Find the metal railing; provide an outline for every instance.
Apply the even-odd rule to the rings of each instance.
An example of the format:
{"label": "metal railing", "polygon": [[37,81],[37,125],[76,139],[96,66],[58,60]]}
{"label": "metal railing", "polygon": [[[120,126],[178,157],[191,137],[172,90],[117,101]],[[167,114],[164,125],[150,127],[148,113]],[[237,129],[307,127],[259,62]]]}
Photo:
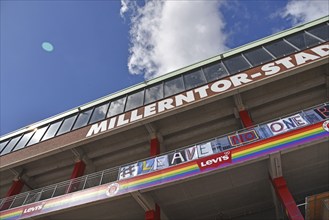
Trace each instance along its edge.
{"label": "metal railing", "polygon": [[[231,135],[237,135],[243,132],[252,130],[252,129],[261,131],[267,123],[276,121],[296,114],[300,114],[305,116],[304,112],[329,105],[329,103],[323,103],[325,104],[318,105],[311,108],[307,109],[272,120],[247,128],[241,129],[237,131],[233,132],[192,145],[167,152],[163,154],[147,158],[130,163],[120,166],[89,174],[81,177],[70,180],[65,181],[48,186],[38,189],[26,192],[13,196],[1,199],[0,202],[0,211],[6,210],[28,204],[40,201],[70,193],[113,182],[119,180],[119,175],[120,167],[128,166],[127,165],[144,161],[163,155],[166,155],[180,151],[189,147],[203,144],[213,142],[213,143],[220,142],[221,139],[227,137]],[[222,147],[218,148],[218,152],[225,151],[229,149],[237,148],[253,142],[269,138],[273,136],[264,132],[264,135],[256,140],[246,143],[241,143],[234,146],[230,145],[226,147]],[[319,122],[317,121],[314,122],[308,121],[309,125],[313,124]]]}

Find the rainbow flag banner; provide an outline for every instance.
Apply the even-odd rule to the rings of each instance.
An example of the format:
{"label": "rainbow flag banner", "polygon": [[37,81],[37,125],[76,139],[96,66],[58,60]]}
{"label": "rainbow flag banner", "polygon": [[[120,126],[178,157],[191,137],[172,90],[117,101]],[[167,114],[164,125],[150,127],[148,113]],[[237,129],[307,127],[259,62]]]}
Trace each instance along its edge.
{"label": "rainbow flag banner", "polygon": [[229,166],[233,166],[237,164],[257,158],[266,156],[272,153],[282,151],[286,149],[297,148],[302,145],[321,140],[325,141],[329,141],[329,121],[323,121],[271,137],[254,142],[241,147],[234,148],[227,151],[207,156],[172,166],[134,177],[120,180],[110,183],[53,198],[7,210],[0,212],[0,220],[7,220],[22,219],[40,215],[45,215],[52,212],[65,209],[83,204],[94,202],[111,198],[134,191],[156,186],[184,179],[216,170]]}

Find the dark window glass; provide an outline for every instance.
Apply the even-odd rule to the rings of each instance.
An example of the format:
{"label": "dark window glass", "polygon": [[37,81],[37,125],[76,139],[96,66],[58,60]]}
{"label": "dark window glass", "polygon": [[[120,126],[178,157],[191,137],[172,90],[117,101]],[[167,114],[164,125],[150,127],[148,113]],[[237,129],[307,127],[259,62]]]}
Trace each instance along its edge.
{"label": "dark window glass", "polygon": [[301,32],[287,37],[285,39],[291,43],[295,46],[302,50],[308,47],[313,46],[321,42],[317,39],[309,35],[304,32]]}
{"label": "dark window glass", "polygon": [[35,133],[27,145],[28,146],[29,146],[33,144],[38,143],[41,139],[43,135],[47,129],[48,126],[47,126],[45,127],[44,127],[37,129]]}
{"label": "dark window glass", "polygon": [[8,153],[12,151],[12,150],[15,146],[21,137],[22,136],[17,136],[19,137],[16,137],[10,140],[10,141],[3,151],[2,151],[0,155],[3,155]]}
{"label": "dark window glass", "polygon": [[265,48],[277,58],[296,52],[296,49],[287,43],[282,40],[278,40],[280,41],[275,41],[268,44],[264,46]]}
{"label": "dark window glass", "polygon": [[225,76],[229,75],[228,74],[225,69],[221,63],[213,63],[215,64],[211,64],[207,66],[206,66],[203,68],[204,74],[208,82],[214,81],[214,80],[222,78]]}
{"label": "dark window glass", "polygon": [[49,128],[46,133],[42,139],[42,140],[46,140],[55,136],[56,132],[57,132],[60,125],[61,125],[62,121],[57,121],[59,122],[54,123],[49,126]]}
{"label": "dark window glass", "polygon": [[164,82],[164,89],[165,97],[167,97],[178,93],[184,91],[184,85],[182,77],[178,77]]}
{"label": "dark window glass", "polygon": [[80,128],[86,125],[87,125],[88,122],[91,115],[93,109],[91,109],[81,112],[80,113],[74,125],[73,130],[78,129],[76,128]]}
{"label": "dark window glass", "polygon": [[265,63],[270,61],[274,58],[272,56],[261,47],[259,47],[248,51],[244,53],[245,56],[250,62],[253,66],[257,66],[257,65]]}
{"label": "dark window glass", "polygon": [[194,88],[198,86],[206,83],[206,80],[201,69],[188,73],[184,74],[184,80],[186,89],[190,89]]}
{"label": "dark window glass", "polygon": [[236,55],[234,56],[224,60],[223,61],[227,68],[230,74],[233,74],[244,70],[250,68],[250,66],[246,60],[240,55]]}
{"label": "dark window glass", "polygon": [[58,132],[57,135],[60,135],[66,133],[70,131],[77,116],[78,115],[73,115],[75,116],[72,116],[68,118],[65,119]]}
{"label": "dark window glass", "polygon": [[313,27],[307,30],[306,31],[326,41],[328,41],[329,39],[329,26],[326,24],[322,24],[320,25],[319,25],[315,27]]}
{"label": "dark window glass", "polygon": [[14,151],[24,148],[25,146],[32,136],[34,132],[33,130],[32,132],[31,132],[24,134],[24,135],[20,140],[16,146],[14,150]]}
{"label": "dark window glass", "polygon": [[144,94],[144,90],[140,90],[142,91],[139,91],[135,93],[128,95],[125,111],[129,111],[129,110],[139,107],[143,105]]}
{"label": "dark window glass", "polygon": [[109,104],[110,103],[106,103],[104,104],[99,106],[95,108],[90,121],[90,124],[104,119],[106,115]]}
{"label": "dark window glass", "polygon": [[125,103],[126,97],[125,97],[118,99],[111,102],[109,111],[107,117],[110,117],[118,114],[123,112]]}
{"label": "dark window glass", "polygon": [[163,98],[163,84],[158,84],[145,89],[145,104],[146,104],[159,100]]}
{"label": "dark window glass", "polygon": [[0,143],[0,152],[4,149],[7,144],[8,144],[9,140],[7,140]]}

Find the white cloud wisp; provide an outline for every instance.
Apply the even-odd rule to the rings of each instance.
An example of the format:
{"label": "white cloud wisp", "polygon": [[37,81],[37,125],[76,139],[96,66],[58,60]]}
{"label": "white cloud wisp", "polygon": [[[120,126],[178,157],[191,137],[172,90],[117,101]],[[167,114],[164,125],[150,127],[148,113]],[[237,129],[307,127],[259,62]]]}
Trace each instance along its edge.
{"label": "white cloud wisp", "polygon": [[290,0],[284,9],[284,10],[281,14],[282,17],[291,20],[293,25],[295,25],[305,23],[319,18],[325,16],[329,14],[329,2],[326,0]]}
{"label": "white cloud wisp", "polygon": [[128,61],[128,66],[130,74],[144,74],[144,79],[150,79],[167,73],[218,54],[227,49],[225,45],[227,36],[223,31],[225,24],[219,9],[223,1],[146,1],[145,6],[138,6],[135,1],[122,0],[122,6],[119,14],[124,15],[130,9],[130,19],[131,23],[130,36],[131,45],[129,50],[130,54]]}

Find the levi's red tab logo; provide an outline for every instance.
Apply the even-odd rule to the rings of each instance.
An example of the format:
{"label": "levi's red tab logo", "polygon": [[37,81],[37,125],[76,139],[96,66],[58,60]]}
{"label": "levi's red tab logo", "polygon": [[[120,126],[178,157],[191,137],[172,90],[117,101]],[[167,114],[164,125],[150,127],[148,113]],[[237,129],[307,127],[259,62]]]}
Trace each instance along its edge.
{"label": "levi's red tab logo", "polygon": [[22,213],[22,217],[31,216],[33,215],[41,212],[45,204],[44,202],[40,203],[39,203],[28,206],[25,208],[24,209]]}
{"label": "levi's red tab logo", "polygon": [[197,163],[201,171],[205,170],[209,168],[215,168],[220,166],[221,164],[226,163],[231,163],[232,160],[231,155],[231,151],[228,151],[224,152],[209,156],[198,160]]}

